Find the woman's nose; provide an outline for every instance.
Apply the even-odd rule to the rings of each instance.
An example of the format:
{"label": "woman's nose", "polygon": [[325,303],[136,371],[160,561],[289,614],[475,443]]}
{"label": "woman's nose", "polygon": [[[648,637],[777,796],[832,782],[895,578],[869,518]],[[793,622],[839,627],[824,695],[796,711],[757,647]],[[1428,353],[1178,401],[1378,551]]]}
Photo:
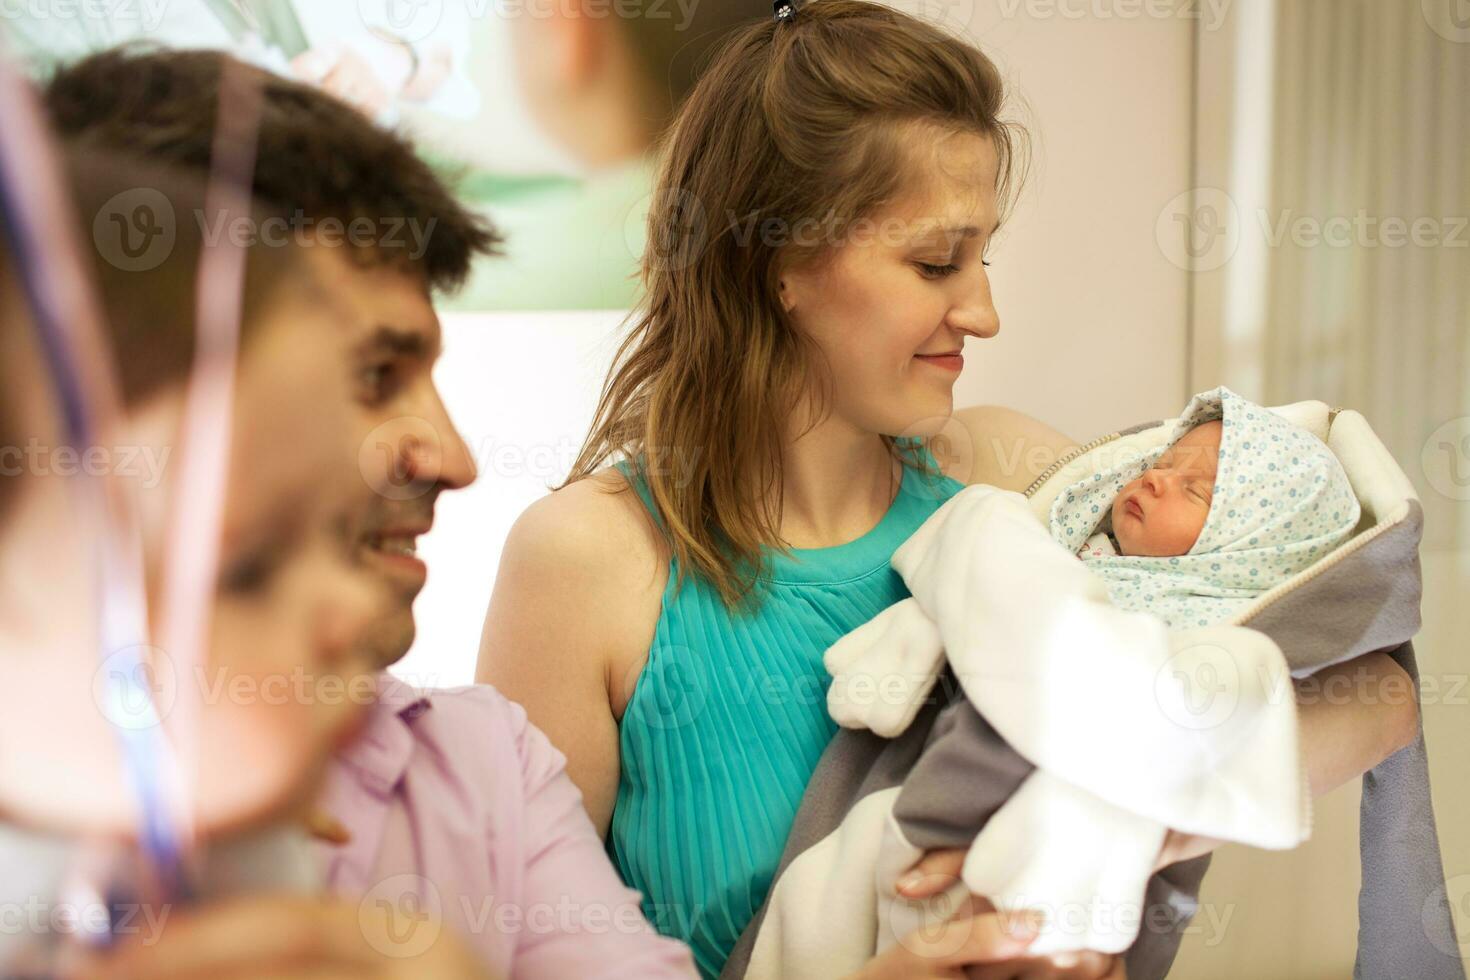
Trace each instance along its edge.
{"label": "woman's nose", "polygon": [[988,301],[953,309],[948,319],[950,326],[964,334],[986,339],[996,336],[1000,328],[1000,321],[997,311]]}
{"label": "woman's nose", "polygon": [[996,336],[1000,328],[1000,319],[991,297],[988,281],[983,281],[968,289],[964,299],[952,308],[947,319],[950,326],[966,334],[986,339]]}

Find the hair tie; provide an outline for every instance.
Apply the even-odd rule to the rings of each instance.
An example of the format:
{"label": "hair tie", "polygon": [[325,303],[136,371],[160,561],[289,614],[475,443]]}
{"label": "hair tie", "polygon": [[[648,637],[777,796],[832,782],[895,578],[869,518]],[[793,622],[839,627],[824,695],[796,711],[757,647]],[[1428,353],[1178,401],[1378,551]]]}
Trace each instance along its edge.
{"label": "hair tie", "polygon": [[774,17],[777,22],[789,21],[796,15],[796,9],[795,0],[774,0],[773,7],[774,13]]}

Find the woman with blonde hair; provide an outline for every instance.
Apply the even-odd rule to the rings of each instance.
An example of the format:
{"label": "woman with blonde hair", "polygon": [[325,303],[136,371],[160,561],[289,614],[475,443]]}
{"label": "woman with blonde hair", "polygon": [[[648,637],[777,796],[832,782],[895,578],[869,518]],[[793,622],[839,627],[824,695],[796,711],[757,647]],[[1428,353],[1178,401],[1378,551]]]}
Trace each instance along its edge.
{"label": "woman with blonde hair", "polygon": [[[642,271],[647,293],[603,390],[593,428],[566,484],[525,511],[507,541],[485,628],[479,676],[519,702],[559,746],[615,861],[660,930],[688,941],[703,975],[715,976],[765,896],[807,781],[836,727],[826,713],[823,651],[839,637],[908,593],[888,562],[895,548],[966,481],[1022,490],[1073,441],[1022,413],[991,407],[954,410],[952,392],[967,340],[999,332],[987,266],[992,243],[1023,171],[1020,132],[1001,118],[1004,90],[997,68],[976,48],[904,13],[862,0],[817,0],[737,31],[699,80],[666,135]],[[1304,706],[1301,715],[1308,770],[1318,793],[1361,773],[1413,737],[1414,710],[1380,703]],[[1120,962],[1094,954],[1063,962],[1019,960],[984,967],[984,976],[1121,976]],[[965,963],[873,963],[870,975],[960,976]],[[1345,667],[1387,677],[1399,668],[1376,654]],[[1174,838],[1167,859],[1202,852],[1210,843]],[[941,854],[919,870],[957,867]],[[944,875],[908,894],[933,893]],[[965,964],[1005,958],[990,951]]]}

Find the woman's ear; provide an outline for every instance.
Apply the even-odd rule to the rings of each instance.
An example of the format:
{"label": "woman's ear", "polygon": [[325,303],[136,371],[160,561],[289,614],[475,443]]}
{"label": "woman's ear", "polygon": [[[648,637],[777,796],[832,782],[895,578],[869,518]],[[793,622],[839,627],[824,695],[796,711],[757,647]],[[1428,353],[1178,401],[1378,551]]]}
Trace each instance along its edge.
{"label": "woman's ear", "polygon": [[794,289],[789,284],[788,277],[784,276],[778,280],[778,293],[783,310],[788,314],[794,309],[795,301]]}

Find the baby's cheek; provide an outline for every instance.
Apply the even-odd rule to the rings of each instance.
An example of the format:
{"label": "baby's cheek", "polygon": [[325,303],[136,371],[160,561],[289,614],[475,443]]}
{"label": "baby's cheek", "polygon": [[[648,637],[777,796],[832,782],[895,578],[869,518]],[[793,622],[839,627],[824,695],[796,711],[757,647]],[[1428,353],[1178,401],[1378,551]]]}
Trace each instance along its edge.
{"label": "baby's cheek", "polygon": [[1186,514],[1178,518],[1174,523],[1166,551],[1170,555],[1175,556],[1184,555],[1192,548],[1204,524],[1194,514]]}

